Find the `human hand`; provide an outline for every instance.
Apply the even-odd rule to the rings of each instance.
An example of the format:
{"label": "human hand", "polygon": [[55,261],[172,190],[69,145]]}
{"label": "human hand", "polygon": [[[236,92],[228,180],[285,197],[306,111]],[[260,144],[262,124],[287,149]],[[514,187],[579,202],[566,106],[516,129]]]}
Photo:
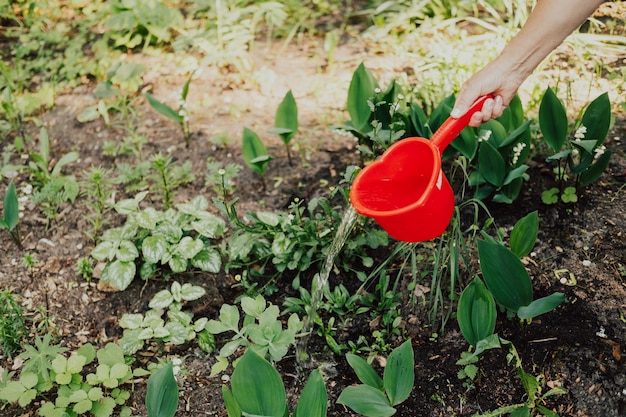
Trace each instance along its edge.
{"label": "human hand", "polygon": [[474,101],[480,97],[491,93],[495,98],[486,100],[481,110],[474,113],[470,119],[469,126],[476,127],[490,119],[500,117],[509,103],[516,93],[523,80],[515,76],[511,75],[512,73],[499,66],[497,62],[493,62],[474,75],[463,84],[456,100],[454,108],[451,113],[451,117],[455,118],[459,118],[467,112]]}

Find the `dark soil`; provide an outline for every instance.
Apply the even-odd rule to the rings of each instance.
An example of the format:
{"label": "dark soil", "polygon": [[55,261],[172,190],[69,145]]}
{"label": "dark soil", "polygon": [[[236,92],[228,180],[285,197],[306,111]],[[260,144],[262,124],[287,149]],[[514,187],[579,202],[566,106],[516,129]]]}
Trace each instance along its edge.
{"label": "dark soil", "polygon": [[[609,169],[597,183],[587,189],[577,204],[548,206],[541,203],[541,191],[552,186],[549,172],[540,158],[535,161],[520,199],[513,205],[491,205],[489,209],[500,227],[509,228],[521,217],[537,209],[540,217],[540,236],[532,255],[526,259],[537,297],[561,290],[567,297],[567,303],[525,325],[501,315],[495,331],[514,344],[520,354],[526,372],[544,377],[547,387],[563,386],[568,394],[549,398],[545,406],[565,416],[617,417],[626,415],[626,369],[622,352],[626,342],[626,188],[626,121],[619,114],[606,146],[614,151]],[[238,139],[219,147],[206,140],[219,134],[239,139],[244,125],[262,133],[273,127],[273,112],[288,88],[294,89],[301,116],[301,135],[293,149],[297,161],[292,167],[288,163],[283,146],[269,135],[261,134],[276,158],[271,164],[265,189],[248,169],[236,179],[240,212],[261,207],[272,210],[286,208],[295,197],[307,199],[328,193],[328,187],[337,184],[346,165],[359,163],[353,139],[328,132],[327,125],[343,121],[342,111],[350,75],[363,55],[359,47],[347,45],[337,56],[348,56],[330,74],[319,71],[321,59],[316,44],[288,49],[288,61],[264,57],[264,48],[254,58],[255,68],[268,78],[257,82],[222,69],[206,69],[194,82],[189,103],[203,103],[191,108],[194,136],[187,150],[176,127],[145,106],[138,130],[150,138],[143,153],[166,152],[180,160],[192,162],[198,179],[190,186],[180,189],[177,198],[180,202],[199,194],[214,195],[204,178],[207,157],[243,164]],[[27,203],[20,227],[26,249],[18,251],[5,233],[0,233],[0,288],[9,288],[18,295],[33,318],[39,306],[46,311],[60,342],[72,349],[88,342],[101,346],[122,336],[117,322],[124,313],[143,311],[154,293],[170,285],[165,280],[136,281],[124,292],[105,292],[94,282],[87,282],[75,273],[76,260],[89,254],[92,245],[86,237],[85,206],[80,202],[65,206],[47,231],[46,222],[38,208]],[[398,407],[398,417],[470,415],[525,401],[526,394],[514,368],[507,363],[504,350],[489,351],[479,361],[479,376],[469,390],[457,376],[460,367],[454,364],[468,347],[453,319],[448,322],[444,332],[428,323],[424,305],[411,306],[404,294],[402,313],[406,335],[412,338],[415,355],[415,386],[409,399]],[[110,167],[121,160],[102,156],[102,143],[123,137],[122,128],[106,128],[101,121],[80,125],[75,116],[92,100],[92,84],[59,95],[54,109],[39,117],[48,127],[54,156],[76,149],[82,157],[66,171],[79,176],[90,164]],[[193,343],[158,354],[183,356],[187,374],[179,379],[180,397],[178,416],[226,415],[221,396],[222,378],[209,376],[213,360]],[[313,337],[309,345],[316,363],[323,368],[330,400],[329,416],[350,416],[355,414],[335,402],[340,391],[358,380],[342,356],[330,353],[321,339]],[[208,294],[193,304],[195,314],[215,318],[222,303],[234,304],[239,292],[232,287],[234,280],[230,275],[195,274],[175,279],[204,286]],[[158,67],[146,75],[155,95],[166,101],[185,81],[173,67]],[[294,404],[308,374],[289,356],[277,365]],[[135,384],[130,404],[136,415],[144,416],[145,381]],[[11,406],[0,411],[1,416],[31,416],[35,412]],[[39,262],[31,271],[21,264],[25,252],[34,255]],[[369,335],[368,323],[355,321],[350,331]],[[578,282],[573,286],[563,285],[559,278],[571,272]],[[147,351],[138,356],[138,364],[153,360],[154,353]],[[344,275],[331,279],[349,284],[357,278]],[[15,363],[4,357],[0,366],[11,368]],[[25,186],[29,178],[18,176],[18,187]],[[145,58],[150,69],[157,58]],[[273,179],[280,177],[282,181],[275,188]],[[421,284],[430,286],[430,276]],[[280,293],[273,301],[280,305]]]}

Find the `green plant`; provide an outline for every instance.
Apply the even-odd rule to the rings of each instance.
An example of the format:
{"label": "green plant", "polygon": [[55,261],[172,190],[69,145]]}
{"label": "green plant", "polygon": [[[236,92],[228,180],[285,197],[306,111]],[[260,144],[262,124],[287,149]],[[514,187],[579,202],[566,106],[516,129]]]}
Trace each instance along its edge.
{"label": "green plant", "polygon": [[111,205],[110,201],[114,191],[113,188],[112,171],[100,167],[91,166],[90,169],[83,172],[85,178],[82,184],[82,188],[86,198],[85,204],[91,212],[85,217],[92,226],[91,232],[86,232],[87,236],[97,245],[101,230],[107,223],[106,215],[111,209]]}
{"label": "green plant", "polygon": [[67,165],[78,160],[79,154],[74,151],[69,152],[60,157],[53,167],[50,166],[50,142],[47,130],[43,126],[40,130],[39,141],[39,153],[31,152],[28,167],[32,178],[34,191],[33,190],[32,199],[35,204],[43,205],[43,211],[49,221],[56,218],[58,210],[60,204],[67,201],[74,202],[79,193],[79,183],[73,175],[63,175],[62,168]]}
{"label": "green plant", "polygon": [[159,153],[154,155],[150,158],[151,166],[153,171],[151,178],[153,182],[152,189],[156,194],[161,196],[166,209],[170,208],[173,202],[174,190],[183,185],[192,182],[195,178],[191,162],[187,161],[181,165],[177,164],[171,157]]}
{"label": "green plant", "polygon": [[275,127],[269,131],[271,133],[278,134],[285,146],[290,167],[292,164],[289,143],[298,131],[298,111],[296,102],[291,90],[289,90],[281,102],[276,111],[275,118]]}
{"label": "green plant", "polygon": [[272,158],[267,152],[266,147],[255,132],[248,128],[244,128],[243,132],[242,147],[242,155],[247,166],[260,176],[262,181],[263,186],[265,186],[264,177],[269,162]]}
{"label": "green plant", "polygon": [[83,277],[86,281],[90,282],[92,278],[94,270],[93,265],[92,259],[88,257],[82,257],[77,260],[75,267],[75,270],[77,274]]}
{"label": "green plant", "polygon": [[315,370],[310,374],[293,413],[290,414],[284,385],[277,370],[266,360],[251,349],[248,349],[238,361],[231,379],[231,390],[223,384],[222,393],[227,412],[229,417],[254,416],[281,417],[325,417],[327,413],[327,395],[322,375],[319,370]]}
{"label": "green plant", "polygon": [[407,399],[413,387],[414,381],[414,357],[410,338],[401,345],[393,350],[387,359],[382,379],[380,378],[372,366],[365,360],[351,353],[346,354],[346,359],[355,372],[362,384],[345,387],[336,402],[347,406],[358,413],[370,417],[384,417],[393,415],[397,411],[394,407]]}
{"label": "green plant", "polygon": [[[130,416],[130,409],[122,405],[130,396],[130,392],[121,387],[133,378],[147,375],[146,371],[139,369],[132,370],[127,363],[119,346],[110,343],[97,351],[91,344],[84,345],[67,357],[62,354],[65,349],[51,344],[47,334],[43,339],[36,339],[36,348],[27,344],[25,352],[20,355],[25,361],[18,379],[9,381],[0,389],[0,399],[10,403],[17,403],[21,407],[25,407],[41,396],[38,412],[41,417],[76,416],[88,412],[97,417],[109,417],[118,405],[122,406],[119,410],[120,415]],[[94,372],[88,373],[86,366],[97,358],[97,365]]]}
{"label": "green plant", "polygon": [[[573,124],[573,139],[569,139],[570,129],[567,114],[563,104],[550,87],[543,94],[539,110],[539,124],[544,143],[555,153],[547,158],[548,162],[555,164],[555,175],[558,187],[545,190],[542,194],[542,201],[547,204],[555,204],[559,199],[565,203],[576,203],[581,190],[599,179],[608,166],[611,153],[603,144],[610,128],[612,118],[610,101],[607,93],[602,94],[588,104],[580,117]],[[575,181],[573,186],[567,186],[569,177]]]}
{"label": "green plant", "polygon": [[18,226],[19,220],[19,204],[15,186],[12,181],[5,192],[4,198],[3,215],[0,219],[0,230],[7,230],[11,237],[11,238],[21,251],[23,248]]}
{"label": "green plant", "polygon": [[92,250],[91,256],[98,261],[107,262],[100,279],[122,290],[126,289],[134,279],[139,265],[139,274],[143,280],[154,276],[160,268],[163,274],[182,273],[192,267],[217,274],[221,267],[221,256],[218,250],[211,244],[211,240],[222,236],[225,230],[225,224],[223,220],[207,211],[208,205],[206,198],[199,196],[188,203],[178,204],[175,209],[171,208],[163,212],[150,207],[140,210],[138,205],[148,193],[144,192],[137,194],[135,198],[120,201],[114,206],[117,212],[128,217],[123,226],[106,230],[102,235],[100,243]]}
{"label": "green plant", "polygon": [[181,130],[187,148],[189,147],[191,136],[191,132],[189,124],[189,117],[187,105],[187,98],[189,90],[189,86],[193,76],[193,72],[183,86],[180,97],[177,110],[158,100],[148,93],[144,93],[144,95],[150,104],[152,108],[162,115],[172,120],[178,124]]}
{"label": "green plant", "polygon": [[18,302],[17,296],[8,288],[0,292],[0,348],[4,355],[10,356],[22,349],[22,345],[24,338],[28,336],[29,332],[27,325],[27,320],[24,314],[24,308]]}
{"label": "green plant", "polygon": [[222,347],[217,358],[217,362],[213,367],[211,372],[214,376],[228,367],[228,359],[239,347],[246,347],[263,357],[269,358],[273,362],[278,361],[286,355],[290,346],[294,345],[296,335],[302,329],[303,325],[296,313],[291,314],[287,321],[287,328],[283,330],[283,324],[279,318],[280,314],[278,306],[274,305],[268,305],[263,296],[258,295],[254,298],[246,296],[241,298],[240,304],[244,315],[242,320],[239,310],[236,306],[225,304],[221,306],[218,320],[209,320],[205,327],[208,332],[215,335],[227,332],[235,333]]}
{"label": "green plant", "polygon": [[149,417],[173,417],[176,411],[178,404],[178,394],[179,390],[174,375],[173,368],[173,364],[170,362],[153,373],[152,373],[148,380],[146,399],[146,406]]}
{"label": "green plant", "polygon": [[225,196],[234,193],[236,185],[235,183],[235,179],[242,167],[241,165],[234,163],[229,163],[225,165],[218,161],[208,160],[206,166],[207,173],[205,179],[207,185],[212,185],[214,192],[218,195]]}
{"label": "green plant", "polygon": [[[155,294],[147,306],[151,308],[143,314],[139,313],[128,313],[123,315],[119,323],[124,330],[124,334],[118,343],[126,355],[131,355],[142,349],[147,341],[155,340],[161,344],[168,343],[174,345],[179,345],[194,339],[198,333],[203,332],[208,319],[202,318],[193,321],[193,313],[182,310],[183,304],[188,301],[192,301],[200,298],[206,294],[204,288],[186,283],[182,285],[177,282],[173,282],[170,290],[162,290]],[[167,322],[163,317],[165,313]]]}
{"label": "green plant", "polygon": [[145,1],[133,0],[117,0],[110,3],[111,13],[106,25],[110,31],[109,35],[115,42],[115,46],[131,49],[143,44],[144,49],[151,44],[167,43],[171,41],[171,30],[182,25],[183,17],[178,8],[171,7],[161,0],[149,0]]}

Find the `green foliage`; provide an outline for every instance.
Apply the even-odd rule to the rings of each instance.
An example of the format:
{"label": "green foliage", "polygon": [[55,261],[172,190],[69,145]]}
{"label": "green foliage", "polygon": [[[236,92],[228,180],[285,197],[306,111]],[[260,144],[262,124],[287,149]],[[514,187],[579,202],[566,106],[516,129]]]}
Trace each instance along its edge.
{"label": "green foliage", "polygon": [[242,139],[242,155],[247,166],[251,169],[263,179],[266,170],[269,162],[272,158],[268,153],[264,144],[255,132],[248,128],[244,128]]}
{"label": "green foliage", "polygon": [[190,341],[206,331],[204,328],[207,322],[207,318],[200,318],[194,321],[194,314],[183,310],[183,304],[188,301],[192,301],[200,298],[205,295],[205,290],[201,287],[186,283],[182,285],[177,282],[173,282],[170,290],[162,290],[155,294],[148,305],[150,309],[143,314],[139,313],[125,313],[120,320],[120,327],[125,329],[122,337],[118,342],[125,355],[131,355],[144,348],[145,343],[154,340],[161,344],[181,345]]}
{"label": "green foliage", "polygon": [[3,203],[3,214],[0,218],[0,230],[6,230],[10,234],[11,238],[21,251],[23,248],[18,226],[19,220],[19,202],[17,196],[15,185],[12,181],[5,192]]}
{"label": "green foliage", "polygon": [[[123,405],[130,396],[130,392],[120,387],[134,378],[147,374],[141,369],[131,370],[119,346],[109,343],[104,348],[97,350],[90,344],[86,344],[67,357],[62,354],[66,349],[50,344],[50,338],[48,333],[43,339],[36,338],[35,347],[28,345],[20,357],[25,360],[19,378],[7,381],[0,389],[0,400],[26,407],[34,401],[40,398],[38,412],[42,417],[75,416],[89,412],[96,417],[107,417],[113,414],[118,405],[122,407],[118,411],[123,415],[129,415],[129,409]],[[87,366],[97,359],[94,372],[88,374]]]}
{"label": "green foliage", "polygon": [[106,217],[107,213],[111,210],[111,206],[109,202],[114,192],[113,186],[112,171],[101,167],[92,166],[87,170],[83,172],[84,178],[82,183],[82,187],[85,198],[84,204],[88,207],[89,213],[85,217],[92,226],[92,230],[86,233],[94,243],[98,243],[98,241],[102,228],[106,226],[108,221]]}
{"label": "green foliage", "polygon": [[461,332],[470,345],[475,346],[477,342],[493,334],[495,328],[497,312],[495,302],[493,297],[480,278],[476,277],[464,290],[461,295],[458,303],[457,312],[457,318]]}
{"label": "green foliage", "polygon": [[382,380],[376,373],[369,363],[358,356],[348,353],[346,357],[350,366],[354,369],[357,376],[363,384],[346,387],[341,393],[337,402],[346,406],[358,413],[370,417],[384,417],[393,415],[397,411],[394,407],[407,399],[413,387],[414,381],[414,358],[411,341],[408,340],[392,351],[387,360]]}
{"label": "green foliage", "polygon": [[284,417],[325,417],[327,412],[327,395],[322,376],[319,370],[314,370],[310,375],[292,414],[289,413],[285,388],[278,372],[270,363],[251,349],[247,349],[243,356],[239,359],[231,379],[231,390],[225,384],[221,390],[229,417],[253,416]]}
{"label": "green foliage", "polygon": [[170,7],[161,0],[116,0],[110,3],[111,9],[111,15],[106,22],[107,28],[111,31],[110,35],[115,41],[115,46],[131,49],[141,45],[145,47],[151,44],[167,43],[171,41],[171,30],[181,25],[183,21],[183,16],[178,8]]}
{"label": "green foliage", "polygon": [[[546,204],[555,204],[560,200],[564,203],[574,203],[578,201],[578,196],[581,189],[593,183],[599,179],[608,166],[610,158],[612,152],[603,145],[609,131],[612,120],[610,100],[607,93],[602,94],[590,102],[583,111],[581,117],[573,122],[573,140],[570,136],[569,123],[564,105],[552,90],[548,88],[542,97],[539,113],[539,124],[543,140],[554,154],[547,158],[547,162],[555,164],[556,181],[558,186],[544,191],[542,195],[542,201]],[[574,186],[568,186],[567,181],[571,177],[574,181]]]}
{"label": "green foliage", "polygon": [[161,196],[163,202],[166,209],[170,208],[173,202],[174,192],[179,186],[192,182],[195,178],[191,162],[187,161],[181,165],[177,164],[170,156],[163,156],[160,152],[150,157],[151,167],[153,171],[151,175],[152,183],[152,191]]}
{"label": "green foliage", "polygon": [[234,163],[228,163],[224,166],[221,162],[210,160],[208,160],[206,166],[206,175],[205,180],[208,185],[212,186],[214,191],[217,195],[226,196],[234,193],[236,186],[235,179],[242,168],[241,165]]}
{"label": "green foliage", "polygon": [[22,345],[24,338],[28,336],[29,332],[27,325],[27,320],[24,314],[24,309],[18,302],[17,296],[8,288],[0,292],[0,348],[4,355],[11,356],[22,349]]}
{"label": "green foliage", "polygon": [[175,109],[166,104],[161,102],[148,93],[144,93],[144,95],[153,109],[162,115],[172,120],[178,124],[184,137],[185,143],[187,148],[189,147],[191,136],[191,132],[189,124],[189,117],[187,105],[187,99],[190,83],[194,74],[191,74],[188,78],[183,86],[180,96],[177,109]]}
{"label": "green foliage", "polygon": [[126,289],[134,280],[139,264],[139,273],[142,279],[153,277],[160,268],[163,274],[182,273],[194,268],[210,272],[217,273],[221,267],[221,256],[217,248],[211,244],[211,240],[221,237],[225,230],[225,224],[222,219],[207,211],[208,205],[206,198],[199,196],[188,203],[178,204],[175,209],[171,208],[165,211],[158,211],[151,207],[141,210],[138,205],[148,193],[142,192],[133,199],[122,200],[116,204],[115,210],[128,218],[123,226],[106,230],[102,235],[100,243],[92,250],[91,255],[94,259],[107,263],[102,274],[101,280],[109,283],[122,290]]}
{"label": "green foliage", "polygon": [[210,333],[216,335],[228,332],[235,333],[228,342],[223,345],[219,352],[218,361],[212,368],[212,375],[217,374],[225,369],[228,364],[227,359],[241,347],[246,347],[263,357],[269,358],[273,362],[278,361],[286,355],[290,347],[295,344],[296,334],[302,329],[303,324],[295,313],[290,315],[287,321],[287,328],[283,330],[283,324],[279,318],[280,314],[278,306],[274,305],[267,305],[266,301],[263,296],[259,295],[254,298],[246,296],[242,297],[240,303],[244,315],[242,320],[239,310],[236,306],[225,304],[221,306],[218,320],[209,320],[205,328]]}
{"label": "green foliage", "polygon": [[178,404],[178,395],[179,389],[174,375],[172,362],[170,362],[153,373],[148,380],[146,399],[146,406],[149,417],[173,417],[176,411]]}
{"label": "green foliage", "polygon": [[292,165],[289,143],[298,131],[298,111],[296,102],[291,90],[289,90],[281,102],[276,111],[275,118],[275,127],[269,131],[271,133],[278,134],[286,148],[289,164]]}

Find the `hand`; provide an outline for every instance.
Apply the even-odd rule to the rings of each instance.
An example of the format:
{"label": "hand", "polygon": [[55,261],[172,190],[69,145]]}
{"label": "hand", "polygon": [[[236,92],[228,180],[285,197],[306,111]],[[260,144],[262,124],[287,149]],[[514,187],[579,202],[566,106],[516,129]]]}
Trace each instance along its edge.
{"label": "hand", "polygon": [[486,100],[482,108],[482,110],[474,113],[469,123],[470,126],[476,127],[492,118],[500,117],[509,103],[516,93],[524,78],[514,76],[515,72],[499,64],[496,60],[489,64],[466,81],[461,88],[456,100],[455,106],[451,113],[452,117],[457,118],[466,113],[473,102],[479,97],[488,94],[493,94],[495,98]]}

